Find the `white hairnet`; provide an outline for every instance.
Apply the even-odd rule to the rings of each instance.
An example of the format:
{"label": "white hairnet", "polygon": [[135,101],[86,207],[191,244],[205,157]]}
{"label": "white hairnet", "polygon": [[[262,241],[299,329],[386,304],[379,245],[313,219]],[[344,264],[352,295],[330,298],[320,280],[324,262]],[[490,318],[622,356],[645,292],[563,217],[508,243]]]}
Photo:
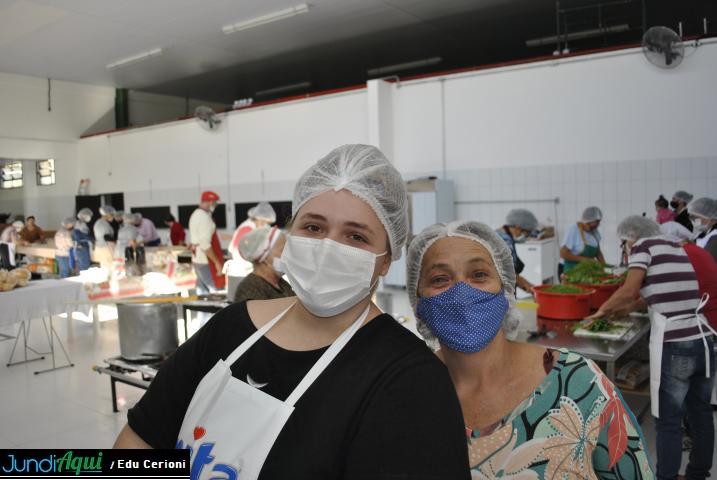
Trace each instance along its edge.
{"label": "white hairnet", "polygon": [[689,213],[698,215],[711,220],[717,220],[717,200],[705,197],[701,197],[703,198],[699,198],[690,204]]}
{"label": "white hairnet", "polygon": [[[509,308],[502,322],[502,328],[508,338],[512,338],[516,335],[521,316],[517,306],[515,295],[516,275],[512,255],[504,240],[499,236],[488,226],[482,223],[474,221],[456,221],[447,224],[439,223],[426,228],[413,239],[408,248],[406,261],[407,269],[407,289],[411,305],[415,313],[418,300],[418,286],[420,278],[423,258],[427,250],[438,240],[447,237],[456,237],[465,238],[476,242],[483,246],[489,252],[501,280],[505,296],[509,303]],[[426,324],[421,319],[416,318],[417,328],[432,348],[437,349],[437,340]]]}
{"label": "white hairnet", "polygon": [[90,222],[93,216],[93,213],[91,209],[85,207],[80,210],[77,214],[77,219],[78,219],[85,222]]}
{"label": "white hairnet", "polygon": [[133,222],[136,223],[137,223],[141,222],[143,218],[141,213],[132,213]]}
{"label": "white hairnet", "polygon": [[240,239],[239,246],[239,252],[242,258],[250,262],[262,262],[267,258],[271,250],[282,233],[278,228],[268,226],[255,229],[245,235]]}
{"label": "white hairnet", "polygon": [[135,219],[135,217],[133,213],[129,212],[124,212],[122,218],[123,218],[123,222],[132,223],[134,223]]}
{"label": "white hairnet", "polygon": [[524,230],[534,231],[538,226],[538,221],[532,212],[526,209],[513,209],[506,215],[506,225],[519,227]]}
{"label": "white hairnet", "polygon": [[115,208],[110,205],[103,205],[105,206],[101,206],[99,210],[100,214],[101,215],[105,216],[106,215],[114,215],[116,212]]}
{"label": "white hairnet", "polygon": [[74,224],[74,219],[71,217],[66,217],[68,218],[63,219],[60,224],[63,227],[72,227]]}
{"label": "white hairnet", "polygon": [[405,184],[399,172],[393,167],[380,150],[373,146],[356,144],[357,145],[345,145],[335,149],[308,169],[299,180],[295,188],[291,215],[295,217],[300,208],[309,200],[325,191],[345,189],[364,201],[371,207],[386,230],[389,240],[393,260],[399,259],[408,234],[407,193]]}
{"label": "white hairnet", "polygon": [[645,238],[661,235],[661,231],[659,226],[654,220],[638,215],[633,215],[627,217],[620,222],[617,228],[618,237],[622,240],[631,240],[636,241]]}
{"label": "white hairnet", "polygon": [[603,216],[601,210],[595,206],[587,207],[583,212],[581,219],[582,222],[587,223],[598,221],[602,220]]}
{"label": "white hairnet", "polygon": [[18,232],[24,228],[24,224],[22,221],[18,220],[17,220],[12,223],[12,227]]}
{"label": "white hairnet", "polygon": [[264,220],[272,224],[276,222],[276,213],[272,206],[267,202],[261,202],[253,207],[249,209],[247,213],[248,217],[253,218]]}
{"label": "white hairnet", "polygon": [[683,190],[681,190],[674,193],[673,197],[687,204],[693,199],[693,195]]}

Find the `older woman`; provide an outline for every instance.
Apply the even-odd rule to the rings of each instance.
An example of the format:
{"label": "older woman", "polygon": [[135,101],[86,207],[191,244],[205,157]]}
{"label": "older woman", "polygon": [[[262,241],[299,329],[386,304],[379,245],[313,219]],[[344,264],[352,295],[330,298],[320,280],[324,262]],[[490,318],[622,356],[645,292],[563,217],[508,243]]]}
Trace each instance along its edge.
{"label": "older woman", "polygon": [[582,478],[650,478],[651,470],[638,424],[617,390],[593,362],[566,350],[555,351],[510,340],[517,329],[519,316],[514,297],[515,274],[511,253],[499,236],[486,225],[476,222],[456,222],[428,227],[411,242],[407,259],[409,297],[416,313],[419,330],[436,349],[439,357],[448,368],[460,399],[469,447],[470,465],[474,478],[513,477],[543,479]]}
{"label": "older woman", "polygon": [[469,474],[458,401],[446,369],[418,338],[372,304],[371,295],[380,277],[387,273],[392,259],[399,259],[408,232],[406,187],[399,173],[374,146],[351,145],[337,148],[307,170],[296,185],[293,200],[293,222],[280,260],[297,297],[236,303],[218,313],[166,361],[141,401],[128,413],[129,422],[115,444],[119,447],[191,448],[192,478],[293,479],[418,479],[468,479]]}
{"label": "older woman", "polygon": [[250,300],[264,300],[296,296],[291,287],[282,277],[283,272],[280,263],[281,253],[286,242],[286,238],[282,231],[275,227],[264,226],[251,231],[241,238],[238,247],[242,258],[251,263],[253,267],[252,272],[242,279],[235,292],[234,301],[238,302]]}

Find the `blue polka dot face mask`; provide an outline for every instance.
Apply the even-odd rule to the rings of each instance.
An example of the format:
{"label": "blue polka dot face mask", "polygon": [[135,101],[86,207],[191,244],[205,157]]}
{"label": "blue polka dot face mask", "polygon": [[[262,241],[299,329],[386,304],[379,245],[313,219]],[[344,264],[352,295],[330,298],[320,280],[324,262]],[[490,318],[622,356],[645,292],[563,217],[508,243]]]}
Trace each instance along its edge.
{"label": "blue polka dot face mask", "polygon": [[437,338],[441,344],[453,350],[465,353],[475,353],[483,349],[494,339],[501,327],[502,322],[509,308],[508,302],[502,290],[496,294],[474,288],[463,282],[458,282],[450,288],[436,296],[419,298],[417,305],[417,316],[424,321]]}

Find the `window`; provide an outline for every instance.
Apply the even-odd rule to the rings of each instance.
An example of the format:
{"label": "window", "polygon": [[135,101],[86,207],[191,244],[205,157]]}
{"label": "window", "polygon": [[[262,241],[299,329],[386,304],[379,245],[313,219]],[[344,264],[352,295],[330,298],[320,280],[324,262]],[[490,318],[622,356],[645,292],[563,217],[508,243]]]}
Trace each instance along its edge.
{"label": "window", "polygon": [[37,185],[43,186],[54,185],[55,183],[55,174],[54,159],[50,159],[46,160],[40,160],[36,161],[36,167]]}
{"label": "window", "polygon": [[22,162],[18,161],[5,161],[0,163],[1,168],[0,173],[0,189],[6,189],[19,188],[23,186],[23,179]]}

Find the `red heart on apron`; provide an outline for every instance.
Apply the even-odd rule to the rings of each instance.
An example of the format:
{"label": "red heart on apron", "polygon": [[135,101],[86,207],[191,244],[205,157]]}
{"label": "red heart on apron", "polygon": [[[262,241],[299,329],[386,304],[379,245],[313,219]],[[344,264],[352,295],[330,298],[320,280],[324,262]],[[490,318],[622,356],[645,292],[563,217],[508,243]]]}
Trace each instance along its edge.
{"label": "red heart on apron", "polygon": [[194,439],[197,440],[205,435],[206,431],[203,427],[195,427],[193,433]]}

